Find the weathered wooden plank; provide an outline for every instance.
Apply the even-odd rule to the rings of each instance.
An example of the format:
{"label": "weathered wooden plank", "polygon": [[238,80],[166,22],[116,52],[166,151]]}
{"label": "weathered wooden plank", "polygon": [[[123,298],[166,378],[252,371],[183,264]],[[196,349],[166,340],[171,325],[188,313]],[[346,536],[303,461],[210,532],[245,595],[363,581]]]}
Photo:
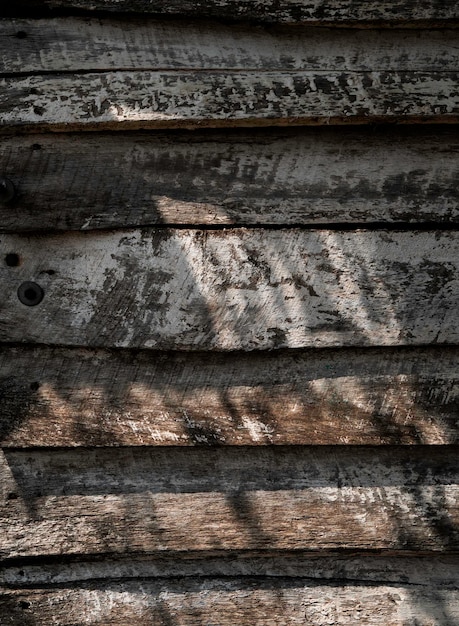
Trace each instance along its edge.
{"label": "weathered wooden plank", "polygon": [[179,577],[203,578],[238,577],[264,577],[285,579],[296,578],[308,579],[311,584],[325,584],[339,581],[344,585],[401,584],[441,588],[445,590],[458,588],[459,572],[459,557],[455,555],[434,554],[413,556],[395,556],[377,555],[341,556],[336,554],[329,556],[295,553],[289,554],[284,551],[267,555],[247,552],[214,555],[193,553],[148,556],[142,555],[121,555],[115,558],[79,560],[62,558],[56,559],[42,559],[31,564],[22,560],[19,564],[0,567],[0,585],[12,589],[81,583],[81,582],[126,580],[142,578],[161,579]]}
{"label": "weathered wooden plank", "polygon": [[204,17],[211,17],[287,23],[319,23],[378,22],[415,24],[419,22],[433,22],[447,20],[459,21],[459,14],[456,0],[425,0],[421,3],[410,0],[373,0],[366,2],[343,0],[282,0],[266,0],[262,3],[257,0],[209,0],[205,3],[186,0],[92,0],[16,0],[13,7],[8,8],[10,12],[28,9],[77,9],[113,12],[132,12]]}
{"label": "weathered wooden plank", "polygon": [[3,447],[110,446],[325,444],[458,444],[459,349],[454,348],[375,350],[335,350],[237,354],[170,353],[17,347],[3,347],[0,351],[0,441]]}
{"label": "weathered wooden plank", "polygon": [[0,248],[4,260],[0,270],[3,298],[0,320],[0,340],[100,347],[141,347],[167,349],[222,350],[379,345],[413,345],[437,343],[457,343],[459,336],[457,317],[459,294],[459,236],[458,232],[308,231],[297,229],[172,230],[158,229],[34,236],[1,235]]}
{"label": "weathered wooden plank", "polygon": [[456,447],[432,447],[428,454],[421,448],[334,447],[221,448],[203,450],[186,448],[138,448],[38,451],[4,451],[1,462],[0,555],[3,560],[34,557],[57,556],[160,554],[190,552],[207,554],[249,550],[267,553],[289,551],[330,553],[348,551],[385,551],[411,554],[420,552],[445,553],[459,548],[459,472]]}
{"label": "weathered wooden plank", "polygon": [[177,127],[312,124],[345,123],[364,124],[377,121],[414,122],[457,122],[459,118],[458,72],[390,72],[293,71],[288,73],[280,71],[198,71],[113,71],[104,73],[49,75],[4,78],[0,80],[0,128],[5,130],[23,127],[38,130],[70,130]]}
{"label": "weathered wooden plank", "polygon": [[457,30],[435,30],[422,37],[415,30],[363,30],[310,28],[301,29],[249,27],[245,25],[229,26],[217,23],[129,20],[91,20],[67,17],[58,19],[5,19],[0,22],[0,74],[39,72],[130,70],[279,70],[287,72],[294,70],[333,71],[418,71],[429,72],[456,71],[459,36]]}
{"label": "weathered wooden plank", "polygon": [[373,131],[323,127],[319,128],[252,131],[153,134],[136,133],[94,135],[90,133],[12,137],[0,143],[0,174],[10,179],[17,189],[16,201],[0,204],[0,230],[18,232],[22,230],[70,230],[166,224],[298,224],[386,222],[459,221],[459,131],[453,127],[428,129],[403,127]]}
{"label": "weathered wooden plank", "polygon": [[140,626],[168,626],[214,624],[225,626],[241,625],[285,626],[309,624],[336,624],[354,626],[358,623],[368,626],[454,626],[459,619],[459,590],[397,584],[368,586],[360,585],[344,585],[337,582],[333,585],[315,584],[301,578],[283,581],[266,578],[230,579],[203,579],[189,580],[177,579],[166,582],[143,580],[128,582],[95,583],[74,587],[34,589],[17,591],[5,590],[0,599],[0,616],[2,623],[14,626],[46,626],[53,624],[72,626],[79,624],[124,626],[131,620]]}

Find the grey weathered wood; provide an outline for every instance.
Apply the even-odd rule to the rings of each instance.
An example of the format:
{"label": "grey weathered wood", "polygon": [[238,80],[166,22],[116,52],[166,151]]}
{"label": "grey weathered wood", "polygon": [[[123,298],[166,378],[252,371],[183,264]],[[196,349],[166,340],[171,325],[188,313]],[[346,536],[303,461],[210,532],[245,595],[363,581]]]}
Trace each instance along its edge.
{"label": "grey weathered wood", "polygon": [[17,347],[4,347],[0,350],[0,441],[3,447],[110,446],[268,445],[273,444],[458,444],[459,349],[454,348],[375,350],[369,349],[237,354],[170,353]]}
{"label": "grey weathered wood", "polygon": [[362,124],[378,121],[413,122],[456,122],[459,118],[459,89],[457,72],[391,72],[293,71],[288,73],[281,71],[198,71],[113,71],[104,73],[48,75],[4,78],[0,80],[0,128],[7,130],[22,128],[33,130],[124,129],[235,126],[347,123]]}
{"label": "grey weathered wood", "polygon": [[3,451],[1,465],[0,500],[0,557],[4,559],[36,557],[106,555],[161,554],[189,552],[222,555],[227,551],[257,551],[261,553],[304,551],[323,554],[349,550],[394,552],[408,555],[419,552],[442,553],[459,550],[459,471],[456,447],[431,447],[428,456],[422,448],[363,448],[309,447],[192,449],[188,448],[146,448],[38,451]]}
{"label": "grey weathered wood", "polygon": [[216,23],[180,21],[112,20],[68,18],[34,20],[18,19],[0,21],[0,74],[39,72],[130,70],[278,70],[289,72],[293,70],[332,71],[418,71],[429,72],[456,71],[459,34],[456,30],[437,30],[420,37],[416,30],[363,30],[308,28],[255,28],[244,25],[230,26]]}
{"label": "grey weathered wood", "polygon": [[204,3],[186,0],[17,0],[9,11],[20,10],[26,8],[40,9],[51,8],[95,10],[113,12],[132,12],[180,15],[185,16],[212,17],[232,19],[255,20],[270,22],[297,23],[304,22],[321,23],[386,22],[390,24],[404,23],[413,24],[448,20],[459,21],[459,13],[456,0],[425,0],[421,3],[413,0],[374,0],[366,2],[343,0],[267,0],[262,3],[256,0],[210,0]]}
{"label": "grey weathered wood", "polygon": [[441,555],[435,554],[411,556],[391,556],[370,554],[355,556],[342,556],[336,554],[332,556],[281,552],[262,555],[250,551],[236,554],[200,555],[194,552],[150,557],[145,555],[120,555],[115,558],[79,560],[61,558],[56,562],[51,559],[44,559],[31,565],[21,560],[20,564],[0,567],[0,585],[11,588],[72,584],[97,580],[161,579],[179,577],[264,577],[285,579],[298,578],[308,579],[313,584],[332,584],[337,581],[344,585],[399,584],[426,586],[430,588],[457,589],[459,573],[459,557],[455,555]]}
{"label": "grey weathered wood", "polygon": [[19,136],[0,141],[0,174],[9,178],[17,188],[17,200],[0,206],[0,231],[85,229],[160,224],[316,224],[322,223],[455,221],[459,220],[459,132],[455,129],[400,128],[390,130],[309,128],[290,130],[243,131],[171,134],[100,134]]}
{"label": "grey weathered wood", "polygon": [[327,624],[379,626],[454,626],[459,621],[459,590],[395,584],[370,586],[334,584],[315,584],[301,578],[283,581],[261,578],[204,579],[190,580],[177,579],[166,582],[143,580],[132,582],[98,582],[78,587],[31,589],[17,591],[5,590],[0,599],[0,616],[2,623],[14,626],[48,626],[55,623],[64,626],[73,626],[77,624],[124,626],[131,620],[140,626],[167,626],[215,624],[226,626],[285,626],[309,624]]}
{"label": "grey weathered wood", "polygon": [[[459,342],[457,315],[459,299],[459,236],[458,232],[308,231],[297,229],[170,230],[155,229],[34,236],[1,235],[0,252],[4,260],[0,272],[3,299],[0,314],[0,340],[100,347],[139,347],[190,350],[224,350],[377,345],[411,345]],[[38,306],[24,306],[16,292],[23,281],[35,281],[44,291],[44,298]],[[18,254],[20,264],[16,268],[6,265],[7,254]]]}

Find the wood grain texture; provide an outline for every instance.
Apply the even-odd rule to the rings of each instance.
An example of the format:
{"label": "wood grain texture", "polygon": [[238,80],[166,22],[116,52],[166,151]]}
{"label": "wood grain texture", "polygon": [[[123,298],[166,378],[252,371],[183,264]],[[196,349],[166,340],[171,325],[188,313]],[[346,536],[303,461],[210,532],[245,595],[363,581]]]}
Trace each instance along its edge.
{"label": "wood grain texture", "polygon": [[389,72],[293,71],[288,73],[281,71],[198,71],[112,71],[103,73],[48,75],[4,78],[0,80],[0,128],[6,131],[17,128],[59,130],[98,129],[186,128],[224,126],[289,125],[343,123],[364,124],[377,121],[408,122],[457,122],[459,118],[458,72]]}
{"label": "wood grain texture", "polygon": [[421,3],[410,0],[373,0],[366,2],[343,0],[282,0],[267,0],[261,3],[257,0],[210,0],[206,2],[193,2],[189,0],[31,0],[17,0],[10,11],[29,9],[76,9],[115,12],[133,12],[188,16],[225,18],[233,20],[237,19],[287,23],[322,23],[386,22],[390,24],[407,23],[411,24],[449,20],[459,21],[459,13],[455,0],[426,0]]}
{"label": "wood grain texture", "polygon": [[354,626],[358,623],[368,626],[455,626],[459,618],[459,589],[450,590],[393,584],[372,586],[335,584],[331,585],[314,584],[301,578],[281,582],[275,579],[198,579],[194,581],[177,579],[166,582],[150,581],[92,583],[78,587],[32,589],[4,592],[0,600],[0,616],[2,623],[14,626],[47,626],[51,624],[70,626],[77,624],[124,626],[130,620],[141,626],[171,626],[213,624],[225,626],[241,625],[248,626],[284,626],[310,624],[335,624]]}
{"label": "wood grain texture", "polygon": [[3,560],[37,557],[114,555],[197,553],[214,556],[236,551],[255,551],[263,553],[300,551],[321,554],[348,551],[385,551],[389,554],[446,553],[457,550],[459,545],[459,475],[456,446],[429,448],[429,455],[422,448],[359,448],[335,447],[221,448],[201,450],[189,448],[137,448],[40,451],[4,451],[1,464],[0,555]]}
{"label": "wood grain texture", "polygon": [[376,350],[335,350],[237,354],[170,353],[17,347],[3,346],[0,351],[0,443],[5,448],[104,446],[159,446],[357,444],[361,445],[412,444],[458,444],[459,351],[455,348]]}
{"label": "wood grain texture", "polygon": [[2,588],[19,589],[27,587],[43,587],[53,585],[76,586],[80,583],[96,581],[118,581],[122,580],[182,578],[265,577],[273,579],[307,579],[313,584],[332,584],[339,581],[344,585],[373,585],[378,584],[423,585],[430,588],[457,589],[459,574],[459,555],[434,554],[410,556],[401,555],[393,556],[368,554],[350,555],[332,555],[289,553],[285,551],[261,554],[256,552],[230,553],[215,555],[191,553],[153,555],[119,555],[115,558],[77,559],[70,558],[30,560],[0,567],[0,584]]}
{"label": "wood grain texture", "polygon": [[67,17],[56,19],[3,19],[0,23],[0,74],[68,72],[122,70],[200,70],[289,71],[296,70],[327,71],[410,71],[433,72],[456,71],[459,34],[457,30],[439,30],[421,34],[414,30],[364,30],[309,28],[256,28],[244,25],[229,26],[214,22],[167,21],[153,20],[102,20]]}
{"label": "wood grain texture", "polygon": [[219,131],[146,134],[142,133],[17,136],[0,142],[0,174],[11,179],[17,190],[16,201],[0,205],[0,230],[16,232],[24,231],[93,229],[164,224],[298,224],[386,222],[453,222],[459,220],[459,132],[454,127],[438,128],[356,129],[314,128],[253,131]]}
{"label": "wood grain texture", "polygon": [[[105,347],[139,347],[188,350],[255,350],[281,348],[457,343],[459,336],[457,321],[458,299],[459,236],[457,232],[309,231],[298,229],[170,230],[162,229],[63,234],[37,237],[1,235],[0,252],[4,260],[0,271],[3,299],[0,314],[0,340]],[[22,281],[35,281],[44,291],[44,298],[38,306],[25,306],[17,294]],[[10,268],[5,262],[9,253],[19,256],[19,266]]]}

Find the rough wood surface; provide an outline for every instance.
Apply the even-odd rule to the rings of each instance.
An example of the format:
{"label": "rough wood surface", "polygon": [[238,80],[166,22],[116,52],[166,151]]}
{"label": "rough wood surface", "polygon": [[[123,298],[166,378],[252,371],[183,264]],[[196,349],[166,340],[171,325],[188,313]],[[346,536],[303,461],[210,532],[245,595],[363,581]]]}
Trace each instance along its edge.
{"label": "rough wood surface", "polygon": [[208,580],[204,578],[193,581],[180,579],[165,581],[140,580],[133,582],[98,582],[77,587],[52,588],[5,591],[0,599],[0,616],[2,624],[16,626],[48,626],[53,623],[62,626],[88,625],[125,626],[130,620],[141,626],[170,626],[216,624],[223,626],[285,626],[309,624],[319,625],[332,624],[351,626],[362,624],[369,626],[455,626],[459,619],[459,590],[395,584],[373,586],[333,584],[315,584],[301,578],[282,581],[277,579],[261,578]]}
{"label": "rough wood surface", "polygon": [[170,353],[12,347],[3,346],[0,352],[0,441],[3,447],[142,446],[313,444],[458,444],[459,350],[454,348],[375,350],[335,350],[237,354]]}
{"label": "rough wood surface", "polygon": [[159,579],[184,577],[243,577],[298,578],[308,579],[312,583],[333,583],[339,580],[343,585],[402,584],[457,590],[459,577],[459,555],[434,554],[411,556],[392,556],[368,554],[349,556],[338,555],[328,556],[274,551],[270,555],[250,552],[221,554],[217,556],[206,554],[200,555],[195,552],[166,555],[119,555],[115,558],[81,560],[70,558],[30,560],[26,562],[22,559],[19,564],[0,567],[0,585],[4,588],[19,589],[25,587],[39,587],[53,585],[70,585],[97,580]]}
{"label": "rough wood surface", "polygon": [[102,73],[46,75],[4,78],[0,80],[0,128],[4,130],[23,128],[30,130],[54,130],[150,128],[193,128],[201,126],[238,126],[347,123],[362,124],[378,121],[407,122],[457,122],[459,118],[459,102],[458,73],[453,71],[437,72],[403,72],[383,71],[361,72],[323,71],[224,71],[114,71]]}
{"label": "rough wood surface", "polygon": [[[34,236],[2,235],[0,239],[2,300],[0,315],[0,340],[99,347],[137,347],[190,350],[252,350],[256,349],[380,345],[411,345],[458,342],[457,310],[459,298],[459,236],[458,232],[337,231],[289,229],[178,230],[158,229]],[[26,306],[17,289],[31,280],[45,293],[38,306]],[[7,265],[11,256],[18,266]]]}
{"label": "rough wood surface", "polygon": [[252,131],[218,131],[145,134],[141,133],[19,136],[0,142],[0,173],[12,181],[17,191],[16,201],[0,205],[0,231],[72,230],[166,224],[296,224],[392,222],[450,222],[459,220],[459,132],[452,127],[431,129],[409,128],[360,130],[316,128]]}
{"label": "rough wood surface", "polygon": [[429,447],[429,455],[422,448],[360,448],[334,447],[219,448],[202,450],[189,448],[145,448],[37,451],[4,451],[1,460],[0,555],[3,560],[33,557],[156,554],[191,552],[222,555],[228,551],[308,551],[322,554],[347,551],[384,551],[404,553],[448,553],[459,548],[459,472],[456,447]]}
{"label": "rough wood surface", "polygon": [[374,0],[363,2],[356,0],[266,0],[262,2],[258,0],[209,0],[205,2],[196,2],[188,0],[29,0],[16,0],[13,6],[9,8],[10,12],[19,11],[26,8],[39,10],[50,9],[77,9],[113,12],[131,12],[165,14],[185,16],[211,17],[287,23],[323,23],[386,22],[390,24],[405,23],[412,24],[448,20],[459,21],[459,11],[455,0],[425,0],[421,3],[413,0]]}
{"label": "rough wood surface", "polygon": [[66,17],[58,19],[26,20],[0,20],[0,74],[121,70],[278,70],[289,72],[293,70],[332,71],[416,71],[431,72],[456,71],[459,34],[456,30],[440,30],[429,32],[426,37],[413,30],[363,30],[308,28],[255,28],[244,25],[230,26],[214,23],[131,20],[98,20]]}

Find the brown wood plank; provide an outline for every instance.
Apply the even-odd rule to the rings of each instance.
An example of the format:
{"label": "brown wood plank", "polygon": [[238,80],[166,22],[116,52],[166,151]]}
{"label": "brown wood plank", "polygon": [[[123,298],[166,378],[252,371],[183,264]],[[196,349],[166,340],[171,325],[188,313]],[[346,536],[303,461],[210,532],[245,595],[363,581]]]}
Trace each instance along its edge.
{"label": "brown wood plank", "polygon": [[410,0],[374,0],[366,2],[355,0],[282,0],[265,0],[262,4],[256,0],[210,0],[205,3],[198,3],[186,0],[104,0],[16,0],[10,12],[28,9],[40,10],[39,15],[45,9],[73,9],[115,12],[132,12],[187,16],[210,17],[288,23],[328,23],[381,22],[391,24],[407,23],[412,24],[450,20],[457,21],[459,17],[457,3],[453,0],[425,0],[421,3]]}
{"label": "brown wood plank", "polygon": [[231,579],[203,579],[189,580],[117,582],[97,583],[75,587],[32,589],[17,591],[6,590],[0,599],[0,616],[2,623],[14,626],[47,626],[52,623],[67,626],[78,624],[125,626],[131,619],[140,626],[168,626],[214,624],[225,626],[243,625],[248,626],[289,626],[295,624],[335,624],[354,626],[358,623],[368,626],[429,626],[435,624],[453,626],[459,619],[459,590],[397,584],[368,586],[336,584],[332,585],[314,584],[302,578],[282,581],[269,579]]}
{"label": "brown wood plank", "polygon": [[381,445],[390,444],[458,444],[459,349],[455,348],[334,350],[236,354],[170,353],[15,347],[3,346],[0,351],[0,441],[3,447],[156,446],[334,444]]}
{"label": "brown wood plank", "polygon": [[229,26],[218,23],[180,21],[87,19],[67,17],[55,19],[4,19],[0,21],[0,74],[121,70],[280,70],[286,72],[294,70],[329,71],[407,71],[440,72],[457,69],[457,48],[459,44],[459,33],[455,30],[435,30],[421,37],[416,30],[361,30],[314,28],[255,28],[245,25]]}
{"label": "brown wood plank", "polygon": [[32,236],[1,235],[0,249],[3,261],[0,271],[3,298],[0,320],[0,340],[100,347],[138,347],[189,350],[257,350],[275,348],[414,345],[438,343],[457,343],[459,336],[457,321],[458,300],[459,240],[458,232],[370,231],[309,231],[298,229],[169,230],[161,229]]}
{"label": "brown wood plank", "polygon": [[67,556],[158,554],[190,552],[222,555],[228,551],[340,553],[344,551],[386,551],[390,554],[447,553],[459,548],[459,472],[456,447],[431,447],[428,454],[421,448],[332,447],[217,448],[211,451],[187,448],[136,448],[39,451],[3,451],[1,467],[0,554],[2,559]]}
{"label": "brown wood plank", "polygon": [[459,131],[452,127],[431,129],[399,127],[391,130],[367,130],[319,128],[251,131],[172,133],[147,134],[143,133],[18,136],[0,142],[0,174],[13,182],[18,194],[13,202],[0,203],[0,231],[72,230],[165,224],[298,224],[388,222],[459,221]]}
{"label": "brown wood plank", "polygon": [[6,131],[25,127],[31,130],[66,130],[168,128],[184,128],[228,126],[287,125],[343,123],[364,124],[377,121],[406,122],[457,122],[459,118],[458,72],[380,72],[292,71],[287,74],[281,71],[229,71],[224,73],[217,71],[113,71],[102,73],[49,75],[4,78],[0,80],[0,128]]}

